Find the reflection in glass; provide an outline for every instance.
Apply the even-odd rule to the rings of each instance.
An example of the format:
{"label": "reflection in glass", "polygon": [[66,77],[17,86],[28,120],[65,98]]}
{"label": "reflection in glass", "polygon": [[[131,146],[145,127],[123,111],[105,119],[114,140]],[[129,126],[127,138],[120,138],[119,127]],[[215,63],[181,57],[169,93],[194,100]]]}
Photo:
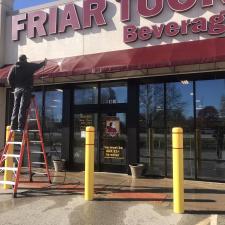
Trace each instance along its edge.
{"label": "reflection in glass", "polygon": [[[85,134],[86,136],[85,132],[86,126],[95,126],[93,127],[97,128],[97,113],[92,113],[94,114],[74,114],[74,134],[73,161],[75,163],[84,166],[85,160]],[[97,145],[95,145],[95,163],[97,163]],[[97,132],[95,132],[95,143],[97,143]]]}
{"label": "reflection in glass", "polygon": [[164,84],[146,84],[140,85],[139,108],[140,113],[139,116],[139,123],[140,129],[139,140],[140,162],[145,164],[146,174],[153,175],[158,175],[162,176],[165,175],[165,139],[164,116]]}
{"label": "reflection in glass", "polygon": [[104,104],[111,104],[122,103],[126,103],[127,101],[127,84],[123,82],[117,83],[113,82],[115,83],[110,83],[102,84],[101,87],[101,103]]}
{"label": "reflection in glass", "polygon": [[168,134],[167,135],[168,150],[167,153],[167,174],[171,176],[172,174],[172,135],[171,135],[173,127],[182,127],[184,134],[184,161],[185,177],[192,178],[195,176],[194,169],[194,162],[195,150],[194,145],[195,147],[194,138],[194,122],[193,99],[193,83],[189,81],[184,82],[166,83],[166,108],[167,118],[166,116]]}
{"label": "reflection in glass", "polygon": [[74,94],[74,103],[75,105],[92,104],[97,104],[98,102],[98,92],[97,85],[95,84],[87,84],[83,85],[78,85],[75,87]]}
{"label": "reflection in glass", "polygon": [[52,90],[54,91],[46,91],[45,100],[45,120],[44,135],[46,152],[48,153],[48,160],[52,160],[61,158],[62,144],[62,112],[63,96],[63,92],[56,90]]}
{"label": "reflection in glass", "polygon": [[34,95],[35,95],[36,102],[38,107],[39,115],[41,121],[42,123],[42,116],[43,102],[43,92],[41,91],[37,91],[32,93]]}
{"label": "reflection in glass", "polygon": [[[171,133],[173,127],[180,126],[184,128],[184,157],[185,177],[194,177],[194,150],[193,113],[193,87],[192,82],[187,81],[182,83],[180,82],[166,84],[166,98],[165,100],[164,84],[146,84],[140,85],[139,109],[140,113],[139,121],[140,129],[139,139],[140,161],[145,164],[146,174],[164,176],[167,169],[167,175],[171,176],[172,166],[172,146],[171,142],[172,138]],[[167,148],[167,159],[165,157],[166,150]],[[165,168],[166,160],[167,160],[167,168]],[[165,122],[166,120],[167,128],[165,126]]]}
{"label": "reflection in glass", "polygon": [[219,80],[197,81],[196,84],[196,119],[197,127],[196,132],[198,164],[198,177],[204,179],[208,179],[225,180],[225,172],[224,174],[225,166],[224,133],[225,131],[225,82],[224,78]]}

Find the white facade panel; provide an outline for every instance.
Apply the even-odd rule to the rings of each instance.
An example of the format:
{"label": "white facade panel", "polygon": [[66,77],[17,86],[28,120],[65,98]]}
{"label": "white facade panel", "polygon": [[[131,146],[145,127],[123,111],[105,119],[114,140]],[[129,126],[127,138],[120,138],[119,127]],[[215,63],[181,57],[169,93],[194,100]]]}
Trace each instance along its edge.
{"label": "white facade panel", "polygon": [[[72,28],[68,28],[67,32],[63,34],[58,34],[45,37],[37,37],[32,39],[28,39],[25,31],[20,31],[20,41],[12,41],[11,34],[12,27],[11,26],[11,15],[7,16],[6,37],[6,43],[5,64],[14,63],[20,54],[26,54],[29,58],[30,61],[40,60],[46,57],[49,59],[67,57],[104,52],[143,47],[147,46],[151,46],[182,42],[187,41],[200,40],[208,38],[213,38],[216,36],[211,36],[206,33],[194,34],[189,29],[188,34],[183,36],[179,34],[175,37],[168,37],[164,33],[160,39],[153,37],[149,40],[145,41],[138,40],[134,42],[127,44],[123,42],[123,30],[125,26],[132,24],[139,27],[166,24],[172,21],[180,24],[181,20],[194,19],[200,17],[204,17],[208,19],[212,16],[218,14],[225,9],[225,5],[223,5],[221,1],[213,1],[215,2],[213,7],[201,8],[201,0],[191,9],[189,11],[180,13],[172,11],[169,7],[166,1],[163,11],[159,15],[152,18],[144,18],[139,16],[136,8],[137,0],[132,1],[131,20],[124,23],[120,21],[120,3],[113,0],[107,0],[107,8],[104,13],[107,23],[108,24],[100,27],[96,25],[90,28],[73,32]],[[82,1],[75,1],[74,3],[79,6],[78,11],[79,18],[82,24]],[[61,10],[64,10],[64,5],[60,5]],[[28,8],[27,12],[29,12],[33,9]],[[34,11],[37,11],[37,7],[35,7]],[[48,8],[44,10],[48,13]]]}

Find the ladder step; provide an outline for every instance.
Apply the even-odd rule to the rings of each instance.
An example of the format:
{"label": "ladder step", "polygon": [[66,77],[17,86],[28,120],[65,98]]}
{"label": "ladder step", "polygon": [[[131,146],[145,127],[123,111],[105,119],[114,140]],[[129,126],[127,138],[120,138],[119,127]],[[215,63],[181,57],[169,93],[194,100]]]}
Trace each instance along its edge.
{"label": "ladder step", "polygon": [[37,119],[31,118],[27,119],[30,121],[37,121]]}
{"label": "ladder step", "polygon": [[45,165],[45,163],[43,162],[32,162],[32,164],[41,165]]}
{"label": "ladder step", "polygon": [[36,175],[47,175],[47,173],[45,172],[40,172],[32,171],[33,174],[32,175],[38,174]]}
{"label": "ladder step", "polygon": [[41,141],[28,141],[31,143],[36,144],[41,143]]}
{"label": "ladder step", "polygon": [[21,156],[17,154],[5,154],[2,156],[13,158],[19,158]]}
{"label": "ladder step", "polygon": [[23,130],[18,129],[16,130],[11,130],[11,132],[16,133],[21,133],[22,135],[23,131]]}
{"label": "ladder step", "polygon": [[35,151],[31,151],[31,154],[43,154],[43,152]]}
{"label": "ladder step", "polygon": [[0,170],[9,171],[17,171],[18,169],[19,168],[11,167],[0,167]]}
{"label": "ladder step", "polygon": [[15,185],[15,182],[11,181],[0,181],[0,184]]}
{"label": "ladder step", "polygon": [[12,145],[22,145],[22,142],[7,142],[7,144]]}
{"label": "ladder step", "polygon": [[28,132],[39,132],[39,130],[28,130]]}

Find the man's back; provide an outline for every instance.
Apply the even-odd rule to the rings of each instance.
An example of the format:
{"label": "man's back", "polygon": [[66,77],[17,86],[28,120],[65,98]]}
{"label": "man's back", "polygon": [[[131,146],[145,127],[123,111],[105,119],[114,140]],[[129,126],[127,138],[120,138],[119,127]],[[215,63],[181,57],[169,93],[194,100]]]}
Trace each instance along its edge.
{"label": "man's back", "polygon": [[24,61],[20,62],[19,60],[12,68],[9,74],[8,79],[10,86],[12,86],[14,88],[31,88],[33,85],[33,76],[34,72],[42,67],[45,63],[46,62],[39,63],[41,64],[31,63],[26,62],[28,61]]}

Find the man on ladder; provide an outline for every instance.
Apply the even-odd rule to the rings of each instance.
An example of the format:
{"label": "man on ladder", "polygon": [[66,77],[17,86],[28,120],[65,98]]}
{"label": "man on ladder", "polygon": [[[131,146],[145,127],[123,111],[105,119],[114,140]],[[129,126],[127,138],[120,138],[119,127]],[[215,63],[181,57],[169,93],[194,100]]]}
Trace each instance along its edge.
{"label": "man on ladder", "polygon": [[47,60],[46,59],[42,62],[38,64],[36,63],[31,63],[27,62],[27,58],[26,55],[21,55],[18,62],[12,67],[9,73],[7,78],[8,82],[12,89],[14,89],[14,104],[13,111],[11,119],[11,129],[13,130],[17,130],[22,131],[24,130],[26,118],[27,110],[30,104],[32,87],[33,87],[33,75],[37,70],[46,65]]}
{"label": "man on ladder", "polygon": [[[35,98],[31,96],[31,93],[33,85],[33,76],[34,72],[42,67],[46,64],[46,59],[39,64],[32,63],[28,63],[26,55],[21,55],[18,62],[12,68],[9,73],[8,77],[8,81],[10,85],[14,90],[14,105],[13,112],[11,120],[11,129],[7,138],[6,144],[4,148],[3,153],[0,160],[0,170],[8,171],[15,171],[15,181],[5,180],[0,182],[0,184],[8,184],[13,186],[13,196],[16,197],[20,174],[21,169],[23,161],[23,156],[26,147],[27,150],[28,162],[28,166],[30,178],[30,181],[32,181],[32,164],[45,166],[44,167],[46,171],[45,173],[35,172],[37,174],[42,174],[47,175],[50,184],[51,183],[50,174],[48,169],[46,153],[44,147],[44,143],[40,121],[38,114],[38,110]],[[6,158],[15,158],[19,164],[16,168],[12,167],[2,167],[3,163],[8,159]],[[20,145],[20,153],[19,155],[8,153],[9,145]],[[31,154],[39,154],[43,155],[44,162],[31,162]],[[12,141],[13,133],[18,131],[22,133],[22,141]],[[30,143],[36,143],[41,145],[41,151],[30,151]],[[29,140],[29,132],[38,132],[40,141],[33,140]],[[27,122],[32,120],[36,121],[37,130],[30,130]],[[30,118],[31,109],[32,105],[35,112],[35,119]]]}

